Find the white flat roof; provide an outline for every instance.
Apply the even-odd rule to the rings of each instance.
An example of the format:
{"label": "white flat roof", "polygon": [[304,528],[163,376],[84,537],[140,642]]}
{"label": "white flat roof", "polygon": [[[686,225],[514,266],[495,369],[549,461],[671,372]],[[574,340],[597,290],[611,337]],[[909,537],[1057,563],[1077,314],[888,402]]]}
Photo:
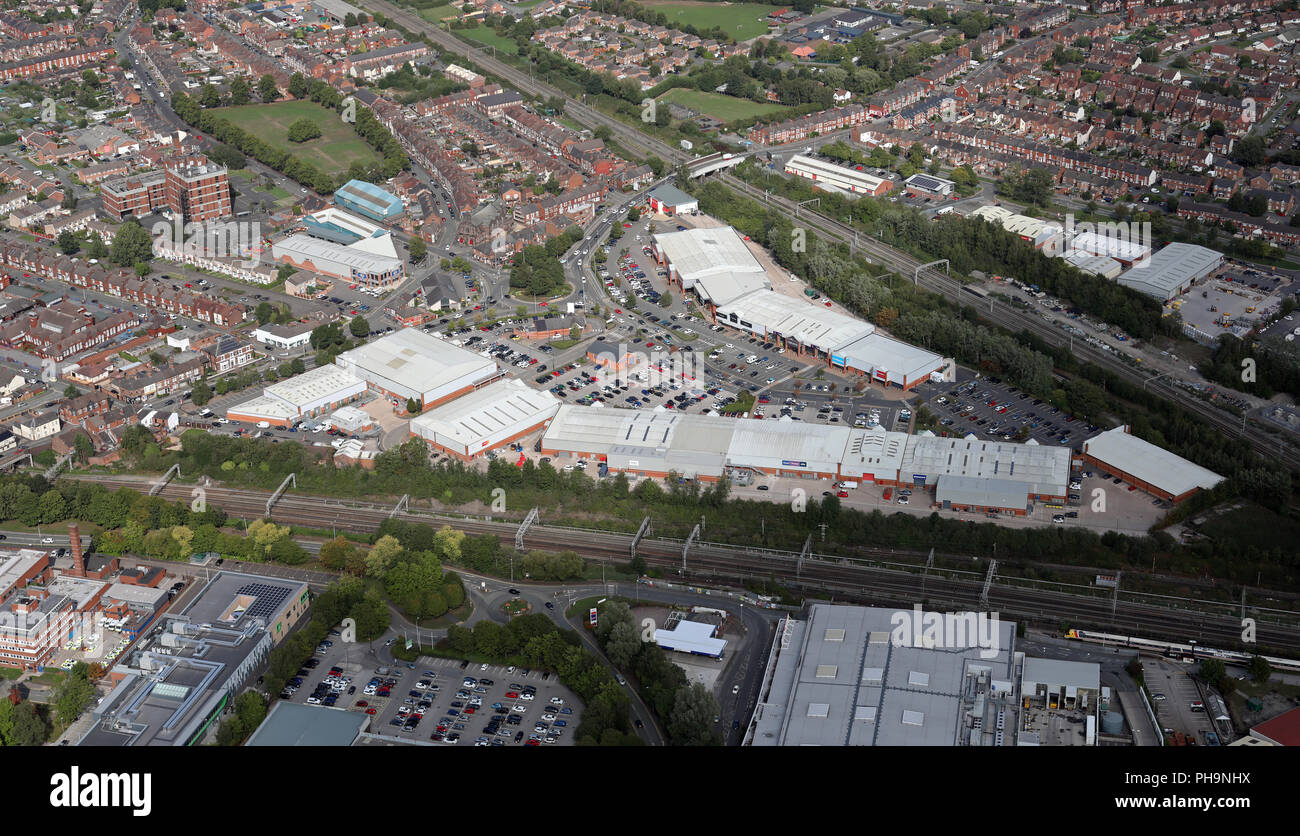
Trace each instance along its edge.
{"label": "white flat roof", "polygon": [[[1125,261],[1136,261],[1150,253],[1152,247],[1139,241],[1128,239],[1122,234],[1100,234],[1095,231],[1089,231],[1074,235],[1065,245],[1065,254],[1076,254],[1102,256]],[[1118,224],[1122,230],[1128,228]]]}
{"label": "white flat roof", "polygon": [[273,243],[272,247],[273,257],[278,259],[284,254],[289,254],[296,261],[309,260],[316,263],[323,259],[368,273],[386,273],[400,268],[403,262],[399,259],[367,252],[353,245],[345,246],[326,241],[303,233],[296,233]]}
{"label": "white flat roof", "polygon": [[463,379],[467,386],[497,371],[495,362],[473,352],[431,336],[416,328],[404,328],[372,342],[339,355],[335,362],[344,368],[355,369],[357,375],[379,385],[388,380],[414,392],[427,393]]}
{"label": "white flat roof", "polygon": [[364,237],[369,237],[382,230],[382,227],[358,216],[345,211],[337,207],[331,206],[317,212],[309,214],[311,218],[323,223],[332,223]]}
{"label": "white flat roof", "polygon": [[874,333],[874,325],[799,298],[785,295],[769,289],[750,292],[718,307],[717,319],[737,327],[747,327],[741,321],[750,323],[769,334],[777,334],[798,340],[801,344],[829,352]]}
{"label": "white flat roof", "polygon": [[265,395],[261,395],[230,407],[226,411],[226,417],[232,414],[270,420],[275,420],[294,418],[299,414],[298,410],[281,400]]}
{"label": "white flat roof", "polygon": [[875,192],[885,180],[868,172],[860,171],[803,155],[795,155],[786,164],[785,171],[818,181],[825,179],[838,186],[856,187],[858,191]]}
{"label": "white flat roof", "polygon": [[333,365],[314,368],[292,378],[265,387],[264,391],[265,395],[280,399],[288,403],[300,407],[322,401],[340,400],[357,393],[359,387],[364,390],[364,382],[349,371]]}
{"label": "white flat roof", "polygon": [[722,655],[727,640],[711,637],[715,627],[710,624],[683,620],[678,622],[673,630],[656,629],[654,634],[656,643],[662,648],[717,657]]}
{"label": "white flat roof", "polygon": [[938,370],[944,365],[942,356],[913,345],[891,338],[876,331],[838,349],[833,353],[844,359],[847,366],[869,373],[878,378],[878,371],[885,371],[889,382],[903,384]]}
{"label": "white flat roof", "polygon": [[553,417],[560,408],[560,401],[549,392],[534,390],[518,379],[507,379],[496,382],[429,411],[411,421],[410,430],[423,437],[452,441],[473,451],[494,441],[501,433],[530,425],[536,425]]}
{"label": "white flat roof", "polygon": [[1178,496],[1196,488],[1210,489],[1224,481],[1224,477],[1177,455],[1128,433],[1125,425],[1103,432],[1084,442],[1083,452],[1112,467],[1174,496]]}
{"label": "white flat roof", "polygon": [[684,289],[696,289],[701,296],[717,305],[726,303],[746,293],[771,286],[762,266],[750,251],[734,228],[728,227],[696,229],[654,235],[654,240],[660,252],[677,273]]}
{"label": "white flat roof", "polygon": [[818,431],[810,433],[803,423],[784,423],[772,420],[714,419],[731,421],[735,426],[727,453],[730,463],[771,468],[785,468],[799,470],[835,471],[843,457],[852,430],[844,427],[818,427]]}

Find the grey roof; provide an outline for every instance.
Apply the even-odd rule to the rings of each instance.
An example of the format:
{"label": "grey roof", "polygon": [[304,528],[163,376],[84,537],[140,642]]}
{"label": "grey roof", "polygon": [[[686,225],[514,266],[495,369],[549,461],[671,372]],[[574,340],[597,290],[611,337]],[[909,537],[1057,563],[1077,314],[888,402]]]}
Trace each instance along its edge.
{"label": "grey roof", "polygon": [[1210,489],[1224,481],[1224,477],[1160,447],[1130,434],[1126,425],[1103,432],[1084,442],[1083,452],[1097,460],[1174,496],[1178,496],[1196,488]]}
{"label": "grey roof", "polygon": [[677,206],[698,203],[695,198],[674,186],[670,184],[664,184],[650,191],[650,196],[669,206]]}
{"label": "grey roof", "polygon": [[323,706],[301,705],[284,700],[276,702],[262,724],[247,741],[245,746],[349,746],[354,742],[366,725],[368,717],[363,712]]}
{"label": "grey roof", "polygon": [[977,696],[974,680],[984,673],[1010,693],[1014,672],[1013,660],[1015,624],[996,621],[996,652],[983,659],[980,646],[939,648],[915,647],[895,640],[896,616],[912,612],[878,608],[814,604],[806,621],[787,620],[785,634],[777,636],[779,650],[771,676],[771,688],[755,717],[754,745],[852,745],[869,746],[914,745],[951,746],[959,744]]}
{"label": "grey roof", "polygon": [[1172,243],[1119,276],[1117,281],[1122,285],[1164,300],[1169,298],[1191,283],[1212,273],[1222,264],[1224,254],[1201,246],[1181,243]]}
{"label": "grey roof", "polygon": [[1066,447],[979,440],[972,438],[945,438],[930,436],[917,436],[909,445],[902,462],[900,477],[905,480],[914,475],[924,475],[928,483],[946,476],[980,477],[990,481],[1010,481],[1029,484],[1031,493],[1054,496],[1066,496],[1069,481],[1071,450]]}
{"label": "grey roof", "polygon": [[948,502],[960,505],[1014,509],[1027,509],[1030,484],[1026,482],[954,475],[944,475],[939,477],[936,498],[939,503]]}
{"label": "grey roof", "polygon": [[1100,668],[1097,663],[1052,659],[1025,657],[1022,676],[1024,694],[1032,694],[1036,684],[1072,688],[1081,688],[1098,691],[1100,687]]}
{"label": "grey roof", "polygon": [[306,583],[245,573],[218,572],[181,613],[167,613],[160,626],[130,650],[129,659],[114,668],[125,677],[93,711],[97,721],[78,745],[121,746],[130,745],[189,746],[225,698],[233,696],[273,645],[268,628],[285,609],[306,594]]}

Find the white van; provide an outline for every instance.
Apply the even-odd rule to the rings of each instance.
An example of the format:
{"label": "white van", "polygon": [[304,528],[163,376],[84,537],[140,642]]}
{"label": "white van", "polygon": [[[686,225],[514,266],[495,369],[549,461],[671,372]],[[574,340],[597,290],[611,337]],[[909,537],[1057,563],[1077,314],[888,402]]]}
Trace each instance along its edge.
{"label": "white van", "polygon": [[845,489],[854,489],[858,487],[858,483],[855,481],[842,481],[838,483],[838,487]]}
{"label": "white van", "polygon": [[257,429],[270,429],[270,424],[266,421],[261,421],[256,424]]}

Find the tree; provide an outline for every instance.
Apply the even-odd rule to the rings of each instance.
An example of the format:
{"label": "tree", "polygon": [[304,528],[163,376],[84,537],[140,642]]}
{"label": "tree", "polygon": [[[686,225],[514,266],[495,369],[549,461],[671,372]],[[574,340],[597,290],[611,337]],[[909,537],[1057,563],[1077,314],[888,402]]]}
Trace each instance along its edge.
{"label": "tree", "polygon": [[79,240],[73,232],[69,231],[61,232],[56,240],[60,251],[66,255],[72,255],[76,253],[82,248]]}
{"label": "tree", "polygon": [[409,249],[412,262],[420,262],[426,257],[427,251],[427,247],[426,242],[421,238],[413,236],[410,240]]}
{"label": "tree", "polygon": [[663,308],[669,308],[671,305],[673,300],[670,292],[666,291],[659,297],[659,305]]}
{"label": "tree", "polygon": [[366,338],[370,333],[370,324],[362,315],[358,314],[349,322],[349,329],[353,336],[360,338]]}
{"label": "tree", "polygon": [[78,433],[75,438],[74,443],[75,454],[78,461],[85,464],[94,452],[93,443],[87,435],[83,433]]}
{"label": "tree", "polygon": [[200,379],[193,387],[191,393],[191,401],[196,405],[201,407],[210,402],[213,396],[213,392],[211,387],[205,379]]}
{"label": "tree", "polygon": [[635,205],[629,209],[628,216],[628,221],[634,223],[638,221],[640,217],[640,208]]}
{"label": "tree", "polygon": [[115,234],[110,252],[110,259],[116,264],[123,267],[131,267],[140,263],[146,263],[152,258],[153,242],[148,232],[135,220],[129,220],[122,224]]}
{"label": "tree", "polygon": [[672,707],[666,722],[666,729],[673,744],[687,746],[714,745],[718,743],[713,730],[713,717],[719,715],[719,707],[711,692],[700,682],[680,687],[675,693]]}
{"label": "tree", "polygon": [[264,325],[272,321],[275,315],[275,308],[271,303],[267,301],[260,302],[255,310],[255,315],[260,325]]}
{"label": "tree", "polygon": [[204,109],[211,109],[220,106],[220,95],[216,86],[209,83],[204,85],[199,98],[199,104]]}
{"label": "tree", "polygon": [[247,81],[241,76],[235,78],[230,85],[230,101],[231,105],[238,106],[244,105],[249,102],[251,95],[251,89]]}
{"label": "tree", "polygon": [[414,415],[418,414],[422,411],[420,401],[414,398],[409,398],[406,405],[406,409],[409,414]]}
{"label": "tree", "polygon": [[302,118],[291,124],[288,130],[287,135],[288,140],[295,143],[302,143],[322,136],[322,132],[319,126],[313,120],[306,118]]}
{"label": "tree", "polygon": [[1272,673],[1272,668],[1270,663],[1264,657],[1256,655],[1252,658],[1248,666],[1248,673],[1256,684],[1266,684],[1270,678]]}
{"label": "tree", "polygon": [[48,736],[48,729],[44,721],[38,713],[34,704],[25,700],[13,707],[13,724],[9,734],[8,745],[30,747],[44,744]]}
{"label": "tree", "polygon": [[1204,681],[1213,685],[1218,683],[1226,674],[1226,667],[1222,661],[1215,659],[1203,659],[1200,664],[1198,671],[1198,676]]}
{"label": "tree", "polygon": [[259,79],[258,86],[258,90],[259,96],[264,103],[274,102],[279,96],[278,88],[274,77],[270,74],[265,74]]}

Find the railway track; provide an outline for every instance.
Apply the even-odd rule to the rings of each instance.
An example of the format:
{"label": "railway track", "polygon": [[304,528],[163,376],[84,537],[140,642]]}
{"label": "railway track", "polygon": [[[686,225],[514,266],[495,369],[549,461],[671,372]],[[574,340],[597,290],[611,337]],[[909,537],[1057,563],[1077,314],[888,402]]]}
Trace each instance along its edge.
{"label": "railway track", "polygon": [[[794,555],[704,543],[692,546],[682,574],[682,542],[648,537],[639,542],[637,553],[675,579],[708,583],[775,582],[813,597],[843,598],[861,602],[911,605],[923,601],[930,607],[982,608],[983,575],[934,570],[923,575],[896,562],[897,569],[881,566],[879,560],[818,555],[801,562]],[[1236,647],[1241,633],[1240,619],[1193,610],[1044,589],[1016,586],[1010,578],[990,584],[986,606],[1009,616],[1128,630],[1139,635]],[[285,493],[273,508],[273,520],[315,528],[373,534],[392,511],[377,505]],[[533,525],[524,539],[530,549],[571,550],[591,559],[626,561],[633,535]],[[404,512],[395,516],[402,521],[454,527],[468,533],[493,535],[513,549],[517,523]],[[206,500],[222,507],[231,518],[261,519],[270,492],[208,487]],[[1257,641],[1263,646],[1300,652],[1300,628],[1295,624],[1268,622],[1260,618]],[[145,480],[120,477],[98,477],[94,480],[108,487],[141,488]],[[190,500],[192,485],[170,484],[158,494],[167,499]]]}
{"label": "railway track", "polygon": [[[473,58],[477,63],[523,92],[540,97],[561,97],[566,103],[565,113],[588,127],[607,126],[613,137],[627,150],[660,157],[674,164],[691,162],[694,157],[570,97],[562,91],[494,57],[485,49],[472,47],[407,10],[384,0],[371,0],[367,4],[416,33],[424,34],[447,51]],[[780,208],[833,241],[838,241],[905,276],[913,275],[918,285],[960,304],[972,304],[975,300],[963,294],[961,283],[933,269],[916,270],[922,263],[908,254],[870,238],[837,221],[778,196],[770,195],[733,175],[723,174],[719,178],[739,193]],[[1262,456],[1300,470],[1300,449],[1289,447],[1258,427],[1247,423],[1244,429],[1239,416],[1232,416],[1161,378],[1148,375],[1087,344],[1071,347],[1072,354],[1134,383],[1144,385],[1210,423],[1224,433],[1243,436]],[[979,306],[980,316],[1013,332],[1025,330],[1057,347],[1070,344],[1069,337],[1039,318],[992,298]]]}

